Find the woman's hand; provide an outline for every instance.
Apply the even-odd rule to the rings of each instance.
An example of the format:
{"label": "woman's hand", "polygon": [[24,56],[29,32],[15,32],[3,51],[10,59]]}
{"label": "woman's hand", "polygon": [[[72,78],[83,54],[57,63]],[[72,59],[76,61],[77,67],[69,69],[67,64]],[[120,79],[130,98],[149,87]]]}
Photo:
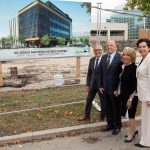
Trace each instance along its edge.
{"label": "woman's hand", "polygon": [[103,94],[104,94],[104,88],[99,88],[100,93]]}
{"label": "woman's hand", "polygon": [[114,94],[117,98],[118,94],[119,96],[118,91],[114,91]]}
{"label": "woman's hand", "polygon": [[129,100],[127,102],[127,107],[129,110],[132,106],[132,102],[133,101]]}
{"label": "woman's hand", "polygon": [[149,106],[150,108],[150,101],[147,101],[147,106]]}

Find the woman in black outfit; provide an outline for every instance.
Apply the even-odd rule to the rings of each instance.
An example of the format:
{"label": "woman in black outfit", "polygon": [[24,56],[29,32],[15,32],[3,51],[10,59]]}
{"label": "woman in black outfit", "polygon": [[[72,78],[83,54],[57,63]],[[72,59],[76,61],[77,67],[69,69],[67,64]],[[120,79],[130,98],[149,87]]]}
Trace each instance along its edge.
{"label": "woman in black outfit", "polygon": [[136,75],[136,66],[135,61],[136,57],[136,53],[134,49],[129,47],[125,47],[123,51],[122,59],[123,63],[123,70],[121,74],[120,75],[120,84],[119,89],[120,93],[119,97],[121,101],[121,115],[124,116],[125,116],[128,109],[128,113],[130,128],[126,137],[125,142],[130,142],[136,137],[134,136],[138,134],[138,130],[136,128],[136,124],[135,115],[138,102],[138,98],[136,95],[137,82]]}

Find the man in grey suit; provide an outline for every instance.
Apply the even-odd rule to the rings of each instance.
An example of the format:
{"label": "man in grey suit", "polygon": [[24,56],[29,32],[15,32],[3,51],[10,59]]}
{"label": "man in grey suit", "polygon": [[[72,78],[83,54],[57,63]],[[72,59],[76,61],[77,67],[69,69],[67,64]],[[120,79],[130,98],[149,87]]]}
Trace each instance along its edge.
{"label": "man in grey suit", "polygon": [[117,47],[115,41],[111,40],[110,39],[107,43],[108,53],[104,55],[103,56],[101,60],[101,66],[100,73],[101,77],[100,82],[100,91],[104,96],[104,101],[106,110],[107,126],[103,131],[106,131],[113,130],[112,134],[115,135],[119,133],[122,125],[121,122],[121,112],[120,114],[121,103],[118,98],[118,90],[119,80],[119,76],[122,70],[122,66],[120,54],[117,51]]}
{"label": "man in grey suit", "polygon": [[99,90],[100,76],[100,65],[103,49],[102,51],[102,46],[97,44],[96,44],[93,49],[93,50],[95,57],[91,58],[89,63],[87,76],[86,83],[88,94],[86,99],[86,103],[85,108],[84,116],[78,119],[78,121],[82,121],[90,119],[91,110],[92,106],[92,102],[94,99],[97,93],[98,93],[100,99],[101,107],[101,112],[100,119],[103,120],[104,120],[105,114],[104,110],[103,101],[102,95]]}

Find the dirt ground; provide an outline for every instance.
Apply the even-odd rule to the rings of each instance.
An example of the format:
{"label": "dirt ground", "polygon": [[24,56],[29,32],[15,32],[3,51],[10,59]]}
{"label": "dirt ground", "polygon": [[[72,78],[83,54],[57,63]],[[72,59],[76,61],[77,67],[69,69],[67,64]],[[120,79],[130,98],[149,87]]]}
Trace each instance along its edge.
{"label": "dirt ground", "polygon": [[[29,84],[28,84],[24,87],[20,88],[21,89],[35,89],[48,88],[52,86],[54,86],[54,75],[60,74],[63,75],[63,82],[64,80],[75,79],[76,77],[76,57],[73,57],[69,58],[54,58],[50,59],[26,60],[10,61],[2,64],[2,68],[4,80],[10,79],[10,67],[17,67],[19,76],[28,76],[29,78]],[[85,79],[87,71],[89,59],[92,57],[81,57],[80,60],[81,61],[80,65],[81,65],[80,69],[81,73],[80,82],[81,84],[85,84]],[[0,92],[4,91],[19,90],[19,88],[15,89],[17,88],[6,87],[2,87],[4,88],[0,88]]]}
{"label": "dirt ground", "polygon": [[[12,91],[28,89],[36,89],[49,88],[55,85],[54,76],[55,75],[59,74],[63,75],[63,83],[65,80],[76,79],[76,66],[77,62],[76,61],[76,57],[72,57],[70,58],[61,58],[41,59],[36,59],[11,61],[3,63],[2,64],[2,71],[4,79],[4,81],[8,79],[10,79],[10,67],[17,67],[19,76],[28,76],[28,84],[24,87],[18,88],[6,87],[2,87],[0,88],[0,92],[7,91]],[[80,67],[80,84],[85,84],[87,71],[89,60],[93,55],[92,51],[89,57],[80,57]],[[138,52],[137,55],[137,62],[138,64],[141,58]]]}

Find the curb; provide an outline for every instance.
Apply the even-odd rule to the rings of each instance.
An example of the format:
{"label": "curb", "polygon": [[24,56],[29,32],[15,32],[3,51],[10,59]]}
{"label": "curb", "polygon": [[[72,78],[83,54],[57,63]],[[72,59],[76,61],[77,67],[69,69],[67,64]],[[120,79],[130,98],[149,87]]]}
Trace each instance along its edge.
{"label": "curb", "polygon": [[[81,134],[90,132],[94,132],[99,131],[104,127],[106,126],[106,122],[100,122],[98,123],[86,124],[82,125],[67,127],[63,128],[53,129],[46,130],[33,132],[19,134],[17,135],[8,136],[0,137],[0,145],[11,144],[16,144],[28,142],[39,140],[43,140],[50,139],[58,137],[72,136],[77,134]],[[127,125],[128,121],[128,119],[122,119],[123,126]],[[139,121],[140,121],[141,118],[140,117],[136,117],[136,120]]]}

